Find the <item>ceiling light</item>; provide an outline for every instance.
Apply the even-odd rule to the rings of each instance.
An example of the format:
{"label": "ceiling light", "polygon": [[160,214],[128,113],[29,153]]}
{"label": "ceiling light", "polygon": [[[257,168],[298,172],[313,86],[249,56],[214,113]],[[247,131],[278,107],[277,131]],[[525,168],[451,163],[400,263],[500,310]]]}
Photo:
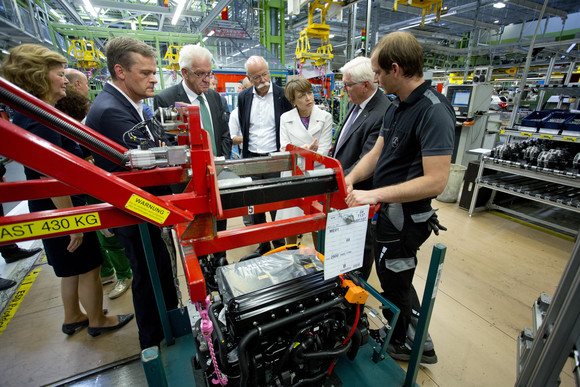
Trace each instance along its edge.
{"label": "ceiling light", "polygon": [[492,23],[496,24],[499,24],[499,20],[496,20]]}
{"label": "ceiling light", "polygon": [[335,37],[335,35],[333,34],[329,34],[329,39],[331,39]]}
{"label": "ceiling light", "polygon": [[51,8],[49,11],[52,15],[53,14],[57,19],[61,19],[61,17],[57,12],[57,11]]}
{"label": "ceiling light", "polygon": [[[172,25],[176,25],[177,21],[181,14],[185,5],[186,0],[179,0],[178,4],[171,22]],[[85,0],[87,1],[89,0]]]}
{"label": "ceiling light", "polygon": [[202,41],[202,42],[206,42],[208,38],[207,36],[203,38]]}
{"label": "ceiling light", "polygon": [[573,45],[572,43],[566,51],[568,53],[569,53],[573,50],[576,45],[576,43],[573,43]]}
{"label": "ceiling light", "polygon": [[207,35],[209,37],[214,35],[215,34],[215,30],[211,30]]}
{"label": "ceiling light", "polygon": [[137,28],[135,21],[131,21],[130,23],[131,27],[132,30],[136,30]]}
{"label": "ceiling light", "polygon": [[493,7],[496,8],[500,9],[506,7],[506,4],[503,2],[500,1],[495,3],[494,2]]}
{"label": "ceiling light", "polygon": [[95,18],[98,18],[98,15],[95,9],[92,5],[89,0],[83,0],[83,1],[85,8],[89,14]]}

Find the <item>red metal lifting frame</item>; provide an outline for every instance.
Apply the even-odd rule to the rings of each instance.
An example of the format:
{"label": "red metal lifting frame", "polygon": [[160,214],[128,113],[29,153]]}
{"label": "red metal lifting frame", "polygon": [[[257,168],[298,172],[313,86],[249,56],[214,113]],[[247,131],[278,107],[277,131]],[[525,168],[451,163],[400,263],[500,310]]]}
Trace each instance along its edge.
{"label": "red metal lifting frame", "polygon": [[[339,190],[330,194],[254,205],[254,214],[298,205],[305,211],[305,216],[218,232],[214,229],[214,220],[232,218],[248,214],[248,207],[222,210],[214,160],[208,135],[201,127],[198,106],[187,106],[189,118],[184,117],[183,134],[178,137],[181,145],[188,145],[191,151],[190,164],[173,167],[110,173],[56,146],[5,120],[0,119],[0,154],[50,177],[34,181],[12,182],[0,184],[0,203],[86,193],[104,202],[100,204],[0,217],[0,244],[22,241],[148,222],[161,226],[174,225],[184,254],[182,262],[188,283],[190,297],[193,302],[203,301],[206,295],[205,284],[196,256],[239,247],[288,236],[324,229],[326,225],[326,215],[330,208],[343,209],[347,207],[345,202],[346,190],[342,168],[338,161],[301,148],[287,146],[294,159],[297,154],[305,158],[307,171],[313,169],[315,161],[334,170]],[[0,77],[0,88],[35,105],[123,154],[128,150],[8,82]],[[81,138],[69,133],[13,103],[0,98],[2,102],[113,161],[120,163]],[[184,193],[157,197],[146,192],[140,187],[173,184],[185,181],[189,170],[192,177]],[[136,197],[167,216],[160,219],[128,205]],[[30,230],[44,229],[41,235]],[[298,168],[294,174],[303,174]]]}

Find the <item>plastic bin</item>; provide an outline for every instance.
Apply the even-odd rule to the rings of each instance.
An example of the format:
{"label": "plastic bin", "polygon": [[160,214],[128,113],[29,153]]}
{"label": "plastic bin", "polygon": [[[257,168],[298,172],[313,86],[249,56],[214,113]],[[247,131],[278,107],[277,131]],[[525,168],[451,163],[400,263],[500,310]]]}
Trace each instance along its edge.
{"label": "plastic bin", "polygon": [[574,113],[572,113],[572,117],[564,124],[563,130],[570,131],[576,131],[580,132],[580,114]]}
{"label": "plastic bin", "polygon": [[543,127],[544,122],[548,119],[553,112],[550,110],[546,110],[542,111],[535,111],[530,114],[521,120],[521,125],[523,126],[537,128]]}
{"label": "plastic bin", "polygon": [[545,128],[554,129],[563,129],[566,123],[570,121],[574,118],[575,114],[568,111],[555,111],[542,123],[541,127]]}
{"label": "plastic bin", "polygon": [[451,164],[449,178],[446,186],[444,190],[436,199],[442,202],[453,203],[458,200],[459,194],[467,168],[466,166],[455,164]]}

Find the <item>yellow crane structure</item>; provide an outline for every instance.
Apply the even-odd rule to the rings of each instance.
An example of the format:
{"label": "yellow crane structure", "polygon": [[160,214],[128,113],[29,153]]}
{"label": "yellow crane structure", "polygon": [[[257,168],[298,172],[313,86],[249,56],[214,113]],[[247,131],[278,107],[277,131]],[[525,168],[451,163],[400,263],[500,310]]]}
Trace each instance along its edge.
{"label": "yellow crane structure", "polygon": [[[302,64],[311,59],[313,66],[321,66],[334,57],[332,53],[332,47],[329,36],[330,28],[326,21],[326,17],[329,7],[333,4],[343,6],[344,2],[332,1],[325,1],[315,0],[309,3],[308,18],[308,24],[300,33],[295,53],[298,61]],[[310,39],[315,38],[320,39],[321,45],[317,48],[315,52],[311,52]],[[314,23],[314,16],[318,9],[321,13],[321,17],[320,23]]]}
{"label": "yellow crane structure", "polygon": [[68,54],[74,57],[79,67],[85,69],[92,69],[101,67],[101,61],[105,59],[105,57],[100,50],[95,48],[93,42],[89,40],[81,39],[83,40],[71,40],[68,50]]}
{"label": "yellow crane structure", "polygon": [[393,10],[397,11],[398,4],[416,7],[422,9],[422,20],[420,25],[421,27],[425,25],[425,18],[427,14],[435,13],[436,15],[435,21],[439,22],[441,16],[442,6],[443,0],[395,0],[393,6]]}

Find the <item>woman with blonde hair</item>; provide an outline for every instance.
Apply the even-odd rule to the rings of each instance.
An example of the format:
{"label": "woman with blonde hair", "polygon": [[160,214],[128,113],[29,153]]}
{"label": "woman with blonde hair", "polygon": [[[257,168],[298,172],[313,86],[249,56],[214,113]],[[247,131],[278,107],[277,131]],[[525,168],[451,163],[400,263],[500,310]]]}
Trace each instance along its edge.
{"label": "woman with blonde hair", "polygon": [[[285,95],[288,100],[295,108],[283,114],[280,118],[280,136],[281,150],[285,151],[286,145],[290,144],[314,151],[326,157],[331,149],[332,135],[332,114],[322,110],[315,105],[312,85],[308,80],[301,77],[296,77],[287,83],[285,89]],[[276,219],[287,219],[300,216],[304,214],[302,210],[297,207],[290,208],[277,211]],[[297,241],[297,236],[286,237],[286,244],[295,244]],[[317,244],[317,234],[313,233],[314,248]]]}
{"label": "woman with blonde hair", "polygon": [[[61,278],[61,294],[65,313],[62,332],[71,335],[88,325],[88,333],[93,336],[122,327],[132,319],[133,314],[113,316],[106,316],[103,307],[103,291],[100,279],[100,268],[102,257],[95,232],[85,232],[58,237],[43,239],[43,243],[49,265],[51,265],[56,275]],[[66,86],[68,82],[65,73],[66,58],[42,46],[34,44],[23,44],[12,49],[9,56],[5,59],[0,70],[5,78],[53,107],[58,100],[66,96]],[[13,120],[14,124],[81,158],[82,154],[79,144],[16,111]],[[74,195],[28,201],[30,212],[59,209],[85,205],[85,195]],[[24,168],[27,181],[46,177],[29,168]],[[81,311],[81,303],[86,312]]]}

